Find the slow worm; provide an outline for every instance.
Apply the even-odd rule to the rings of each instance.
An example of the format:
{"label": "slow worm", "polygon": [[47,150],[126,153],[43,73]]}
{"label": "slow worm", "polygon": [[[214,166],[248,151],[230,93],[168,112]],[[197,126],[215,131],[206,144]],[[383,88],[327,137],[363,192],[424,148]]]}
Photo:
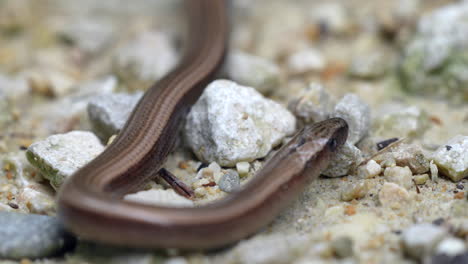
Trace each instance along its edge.
{"label": "slow worm", "polygon": [[294,200],[310,180],[318,176],[335,152],[346,140],[348,127],[344,119],[334,118],[304,127],[268,161],[252,180],[240,190],[211,204],[192,208],[177,208],[147,205],[121,200],[124,194],[137,190],[158,172],[172,148],[177,129],[182,119],[223,61],[227,39],[227,25],[224,0],[189,0],[188,4],[190,32],[187,51],[179,66],[145,93],[117,138],[105,151],[69,178],[61,188],[58,197],[58,215],[67,227],[82,238],[117,245],[152,248],[161,247],[188,249],[199,249],[223,246],[246,237],[272,221],[278,213]]}

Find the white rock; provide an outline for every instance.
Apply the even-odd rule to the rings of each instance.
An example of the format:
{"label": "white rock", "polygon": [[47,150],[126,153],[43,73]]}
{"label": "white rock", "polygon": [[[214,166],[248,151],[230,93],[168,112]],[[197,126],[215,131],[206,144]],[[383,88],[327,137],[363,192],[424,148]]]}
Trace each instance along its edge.
{"label": "white rock", "polygon": [[463,253],[466,249],[465,243],[461,239],[457,238],[449,237],[450,238],[446,238],[439,243],[436,249],[436,253],[439,254],[444,254],[450,256],[455,256]]}
{"label": "white rock", "polygon": [[193,203],[192,201],[183,197],[179,195],[172,189],[163,190],[153,189],[154,190],[142,191],[132,194],[125,195],[124,200],[130,201],[152,205],[164,206],[177,207],[192,207]]}
{"label": "white rock", "polygon": [[398,209],[402,208],[405,204],[407,204],[410,198],[410,196],[406,189],[405,189],[394,183],[390,183],[386,182],[384,184],[379,192],[379,200],[382,206],[387,207],[394,209]]}
{"label": "white rock", "polygon": [[232,51],[228,58],[227,65],[227,76],[234,81],[242,85],[253,87],[263,94],[268,93],[278,85],[280,80],[280,71],[278,66],[274,62],[257,56],[238,51]]}
{"label": "white rock", "polygon": [[319,71],[323,70],[326,65],[325,59],[320,52],[311,48],[301,50],[290,55],[287,60],[287,66],[291,73],[295,74],[299,74],[314,71]]}
{"label": "white rock", "polygon": [[395,183],[403,187],[407,190],[411,188],[413,184],[412,179],[412,174],[411,170],[407,167],[400,167],[397,166],[393,167],[389,167],[385,169],[384,174],[385,177],[387,181]]}
{"label": "white rock", "polygon": [[379,175],[382,171],[382,167],[374,160],[370,160],[364,165],[359,167],[358,171],[358,175],[362,178],[373,178]]}
{"label": "white rock", "polygon": [[411,257],[415,259],[421,259],[426,256],[431,255],[437,245],[446,235],[446,231],[444,228],[427,223],[420,224],[414,225],[403,231],[402,236],[402,240],[405,252]]}
{"label": "white rock", "polygon": [[302,120],[306,123],[317,122],[327,119],[330,115],[333,107],[332,102],[330,96],[326,91],[322,85],[318,83],[311,83],[307,88],[302,90],[297,97],[292,100],[287,107],[295,114],[295,116]]}
{"label": "white rock", "polygon": [[445,175],[449,177],[453,181],[458,181],[468,176],[468,136],[458,135],[451,139],[445,144],[437,149],[433,155],[433,159],[437,166],[440,171]]}
{"label": "white rock", "polygon": [[97,156],[103,151],[104,147],[99,140],[93,133],[84,131],[74,131],[63,134],[53,135],[41,141],[33,143],[28,149],[26,153],[29,162],[40,169],[43,174],[50,182],[53,187],[57,189],[61,185],[64,180]]}
{"label": "white rock", "polygon": [[188,144],[200,160],[207,162],[215,161],[222,166],[235,166],[236,162],[247,161],[252,161],[258,158],[265,157],[272,148],[280,143],[285,136],[292,134],[295,130],[295,117],[281,105],[271,100],[265,98],[253,88],[239,85],[231,81],[225,80],[217,80],[208,85],[200,98],[189,113],[185,127],[185,137]]}
{"label": "white rock", "polygon": [[346,94],[336,105],[333,114],[334,117],[341,117],[348,123],[349,127],[349,132],[347,142],[355,144],[367,134],[370,128],[370,109],[367,103],[361,100],[357,95],[353,94]]}
{"label": "white rock", "polygon": [[238,162],[236,165],[237,172],[238,172],[240,176],[244,176],[248,174],[250,168],[250,164],[247,162]]}
{"label": "white rock", "polygon": [[176,64],[178,60],[178,56],[170,40],[168,35],[160,32],[144,32],[121,48],[116,52],[115,65],[118,74],[125,79],[131,79],[135,78],[138,80],[146,81],[150,83],[159,79],[171,70]]}
{"label": "white rock", "polygon": [[118,133],[122,129],[133,109],[141,98],[143,94],[141,91],[133,94],[122,93],[114,94],[105,94],[94,97],[89,103],[87,109],[89,118],[93,128],[93,131],[102,139],[106,140],[111,136]]}
{"label": "white rock", "polygon": [[330,177],[338,177],[347,175],[353,169],[361,162],[362,158],[362,154],[360,150],[356,147],[350,143],[346,142],[340,149],[337,153],[331,160],[326,170],[321,173],[324,175]]}

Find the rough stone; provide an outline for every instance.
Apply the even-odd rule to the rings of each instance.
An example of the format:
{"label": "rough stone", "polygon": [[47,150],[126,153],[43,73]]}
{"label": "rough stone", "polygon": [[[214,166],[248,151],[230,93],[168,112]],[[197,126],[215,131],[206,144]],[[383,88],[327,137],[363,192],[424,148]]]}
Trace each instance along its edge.
{"label": "rough stone", "polygon": [[358,182],[353,184],[349,184],[344,190],[341,194],[341,200],[346,201],[350,201],[354,199],[359,199],[364,197],[367,193],[369,189],[369,187],[366,181],[360,181]]}
{"label": "rough stone", "polygon": [[118,134],[125,124],[133,109],[141,98],[143,94],[141,91],[133,94],[122,93],[114,94],[105,94],[97,96],[90,101],[87,107],[88,115],[94,131],[103,141],[107,141],[112,135]]}
{"label": "rough stone", "polygon": [[458,135],[451,139],[445,144],[440,147],[434,152],[433,157],[434,162],[436,163],[439,170],[441,172],[448,177],[453,181],[459,181],[464,178],[468,176],[468,136]]}
{"label": "rough stone", "polygon": [[364,178],[368,179],[369,178],[373,178],[377,176],[382,172],[382,168],[376,161],[371,159],[367,163],[363,165],[358,168],[358,175],[360,178]]}
{"label": "rough stone", "polygon": [[93,133],[84,131],[73,131],[65,134],[58,134],[50,136],[44,140],[33,143],[28,149],[26,153],[29,162],[40,170],[45,178],[49,180],[52,186],[56,189],[61,185],[63,181],[77,170],[93,159],[103,151],[104,147]]}
{"label": "rough stone", "polygon": [[54,217],[39,215],[26,214],[7,212],[0,212],[0,258],[22,259],[25,258],[40,258],[49,257],[65,251],[74,245],[74,238],[66,232],[58,220]]}
{"label": "rough stone", "polygon": [[384,174],[385,177],[387,181],[395,183],[403,187],[407,190],[411,188],[413,184],[412,179],[412,174],[411,170],[407,167],[400,167],[397,166],[393,167],[389,167],[385,169]]}
{"label": "rough stone", "polygon": [[394,209],[399,209],[405,206],[405,204],[409,201],[410,197],[410,196],[406,189],[405,189],[394,183],[390,183],[386,182],[384,184],[379,192],[379,202],[380,202],[382,206],[387,207]]}
{"label": "rough stone", "polygon": [[355,144],[365,136],[368,132],[370,128],[370,119],[371,121],[370,110],[368,104],[361,100],[357,95],[353,94],[346,94],[336,105],[334,110],[332,116],[337,117],[343,118],[347,122],[349,126],[349,132],[347,141],[351,144]]}
{"label": "rough stone", "polygon": [[253,88],[239,85],[231,81],[223,80],[217,80],[208,85],[201,96],[188,115],[185,127],[185,137],[188,144],[200,160],[207,162],[215,161],[222,166],[234,166],[237,162],[254,160],[266,156],[271,148],[281,143],[284,137],[291,134],[295,131],[295,119],[293,115],[279,104],[263,97]]}

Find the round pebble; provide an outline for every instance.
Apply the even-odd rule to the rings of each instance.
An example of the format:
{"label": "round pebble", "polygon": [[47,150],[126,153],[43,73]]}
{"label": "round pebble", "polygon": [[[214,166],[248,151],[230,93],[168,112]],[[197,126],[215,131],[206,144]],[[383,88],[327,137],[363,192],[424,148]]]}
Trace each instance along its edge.
{"label": "round pebble", "polygon": [[53,256],[72,248],[75,242],[74,238],[64,230],[57,218],[48,216],[7,212],[0,212],[0,258],[20,259],[25,258],[40,258]]}
{"label": "round pebble", "polygon": [[221,190],[229,193],[238,190],[240,186],[240,180],[239,175],[236,171],[232,170],[228,170],[221,178],[218,184]]}

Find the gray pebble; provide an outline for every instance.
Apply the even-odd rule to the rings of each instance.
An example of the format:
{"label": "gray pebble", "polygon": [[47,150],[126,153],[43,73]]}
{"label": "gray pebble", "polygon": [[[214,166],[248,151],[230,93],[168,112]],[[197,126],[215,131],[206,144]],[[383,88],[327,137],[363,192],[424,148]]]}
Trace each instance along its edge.
{"label": "gray pebble", "polygon": [[87,110],[89,118],[93,127],[93,130],[102,140],[107,141],[108,138],[117,133],[122,129],[133,109],[144,93],[139,92],[134,94],[127,94],[123,93],[107,95],[101,95],[96,97],[89,102]]}
{"label": "gray pebble", "polygon": [[7,212],[0,212],[0,258],[20,259],[23,258],[39,258],[53,256],[65,251],[73,246],[75,242],[74,238],[65,231],[59,221],[53,217],[41,215],[26,214]]}
{"label": "gray pebble", "polygon": [[344,237],[339,237],[335,239],[331,242],[331,246],[336,256],[340,258],[345,258],[353,256],[353,240],[346,236],[342,236]]}
{"label": "gray pebble", "polygon": [[222,175],[218,184],[221,190],[225,192],[232,192],[240,188],[240,180],[239,175],[236,171],[232,170],[228,170],[224,175]]}

